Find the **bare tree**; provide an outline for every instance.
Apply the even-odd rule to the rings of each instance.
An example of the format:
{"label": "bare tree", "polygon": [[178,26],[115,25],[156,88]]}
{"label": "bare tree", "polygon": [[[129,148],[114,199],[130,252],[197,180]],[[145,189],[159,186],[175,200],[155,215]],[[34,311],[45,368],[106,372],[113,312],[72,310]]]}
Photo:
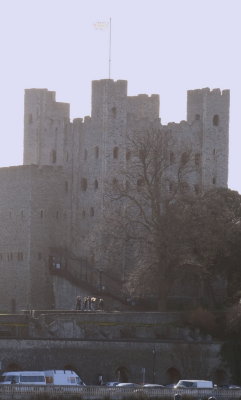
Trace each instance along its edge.
{"label": "bare tree", "polygon": [[165,303],[175,267],[185,252],[185,247],[181,239],[183,229],[182,225],[185,208],[184,202],[180,203],[177,213],[177,204],[179,196],[189,198],[187,176],[194,168],[191,148],[181,155],[176,155],[171,151],[172,147],[171,138],[165,130],[151,129],[144,133],[139,131],[128,141],[128,159],[125,166],[121,172],[118,180],[114,181],[107,191],[106,202],[106,225],[110,228],[106,236],[112,238],[113,244],[118,243],[122,250],[119,254],[119,261],[124,255],[126,264],[130,265],[125,268],[130,272],[127,286],[130,291],[143,295],[154,294],[158,296],[161,308],[165,308]]}

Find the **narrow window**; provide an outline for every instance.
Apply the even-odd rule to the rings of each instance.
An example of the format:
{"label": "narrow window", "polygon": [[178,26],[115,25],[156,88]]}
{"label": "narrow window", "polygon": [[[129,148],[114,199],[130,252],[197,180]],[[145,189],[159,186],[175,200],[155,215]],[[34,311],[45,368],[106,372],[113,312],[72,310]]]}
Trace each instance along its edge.
{"label": "narrow window", "polygon": [[99,148],[97,145],[95,148],[95,158],[98,159],[99,157]]}
{"label": "narrow window", "polygon": [[115,187],[117,186],[118,182],[117,178],[113,178],[112,182],[112,186]]}
{"label": "narrow window", "polygon": [[170,157],[170,164],[173,164],[175,161],[175,156],[173,152],[170,152],[169,159]]}
{"label": "narrow window", "polygon": [[56,219],[59,219],[59,211],[56,211]]}
{"label": "narrow window", "polygon": [[187,182],[181,182],[180,187],[181,194],[182,193],[187,193],[189,190],[189,186]]}
{"label": "narrow window", "polygon": [[189,154],[186,152],[184,152],[181,157],[181,165],[184,166],[188,163],[189,159]]}
{"label": "narrow window", "polygon": [[137,190],[138,192],[141,191],[142,186],[144,185],[144,181],[143,178],[139,178],[137,181]]}
{"label": "narrow window", "polygon": [[195,116],[195,120],[200,120],[200,114],[196,114]]}
{"label": "narrow window", "polygon": [[38,260],[42,260],[42,253],[40,251],[38,254]]}
{"label": "narrow window", "polygon": [[90,216],[93,217],[94,215],[94,209],[92,206],[90,209]]}
{"label": "narrow window", "polygon": [[33,122],[33,118],[31,112],[28,117],[28,122],[31,123]]}
{"label": "narrow window", "polygon": [[87,189],[87,185],[88,187],[87,183],[87,179],[86,178],[82,178],[81,181],[81,187],[82,191],[86,191]]}
{"label": "narrow window", "polygon": [[68,193],[68,181],[65,181],[65,192]]}
{"label": "narrow window", "polygon": [[216,176],[215,178],[214,176],[212,181],[215,186],[216,183]]}
{"label": "narrow window", "polygon": [[118,147],[114,147],[113,152],[113,157],[114,159],[118,159],[119,148]]}
{"label": "narrow window", "polygon": [[98,181],[99,180],[95,179],[94,186],[95,190],[99,189],[98,188]]}
{"label": "narrow window", "polygon": [[40,212],[40,218],[43,219],[44,213],[42,209]]}
{"label": "narrow window", "polygon": [[213,149],[213,156],[217,155],[216,154],[216,149]]}
{"label": "narrow window", "polygon": [[87,160],[88,154],[87,150],[85,148],[84,153],[84,160]]}
{"label": "narrow window", "polygon": [[196,195],[200,194],[200,186],[197,184],[195,184],[194,187],[195,194],[198,194]]}
{"label": "narrow window", "polygon": [[23,220],[24,216],[24,211],[22,209],[21,213],[21,217]]}
{"label": "narrow window", "polygon": [[173,192],[174,186],[172,182],[170,182],[169,185],[169,192]]}
{"label": "narrow window", "polygon": [[52,163],[56,163],[56,150],[52,150]]}
{"label": "narrow window", "polygon": [[126,159],[128,162],[131,158],[131,152],[129,149],[126,153]]}
{"label": "narrow window", "polygon": [[142,161],[146,160],[145,159],[145,153],[144,149],[140,149],[139,152],[139,159]]}
{"label": "narrow window", "polygon": [[112,107],[112,110],[111,108],[113,118],[117,118],[116,117],[117,112],[116,107]]}
{"label": "narrow window", "polygon": [[66,161],[67,163],[69,159],[69,155],[67,151],[66,153]]}
{"label": "narrow window", "polygon": [[196,153],[195,156],[195,164],[198,168],[200,166],[201,162],[201,154],[200,153]]}
{"label": "narrow window", "polygon": [[82,218],[85,218],[86,214],[85,210],[82,210]]}
{"label": "narrow window", "polygon": [[213,118],[213,126],[219,126],[219,115],[214,115]]}

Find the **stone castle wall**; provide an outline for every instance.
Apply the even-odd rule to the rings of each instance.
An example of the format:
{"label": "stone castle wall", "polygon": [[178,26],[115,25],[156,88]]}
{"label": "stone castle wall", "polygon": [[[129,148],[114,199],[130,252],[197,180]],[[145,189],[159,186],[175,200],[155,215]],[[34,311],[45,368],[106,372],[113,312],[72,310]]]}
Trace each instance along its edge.
{"label": "stone castle wall", "polygon": [[[92,106],[91,117],[79,118],[71,122],[69,116],[69,104],[56,102],[55,93],[46,89],[29,89],[25,91],[24,138],[24,166],[0,169],[1,191],[0,195],[1,213],[1,223],[0,232],[2,257],[0,264],[3,278],[1,284],[3,288],[7,286],[9,295],[0,295],[3,310],[18,309],[31,305],[42,307],[61,303],[60,299],[55,299],[49,267],[68,265],[80,264],[82,258],[93,260],[97,258],[93,250],[105,210],[106,187],[119,179],[120,171],[132,165],[127,156],[129,150],[129,139],[138,132],[144,134],[147,129],[157,129],[165,136],[167,145],[165,150],[168,157],[175,159],[166,172],[166,191],[171,192],[177,176],[177,168],[181,161],[184,153],[190,153],[189,170],[185,178],[189,190],[197,193],[210,188],[227,186],[228,156],[229,91],[203,89],[188,92],[187,121],[162,126],[159,116],[159,95],[143,95],[127,97],[127,81],[99,80],[92,83]],[[74,286],[69,285],[69,296],[73,297],[76,292]],[[102,268],[100,257],[94,268]]]}

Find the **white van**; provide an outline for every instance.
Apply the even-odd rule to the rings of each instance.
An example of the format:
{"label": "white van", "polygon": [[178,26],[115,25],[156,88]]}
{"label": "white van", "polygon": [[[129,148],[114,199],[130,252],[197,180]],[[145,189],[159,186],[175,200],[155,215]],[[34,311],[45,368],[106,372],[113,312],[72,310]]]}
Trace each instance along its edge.
{"label": "white van", "polygon": [[212,381],[204,380],[179,380],[179,381],[174,387],[175,389],[184,388],[199,388],[208,389],[213,388],[213,383]]}
{"label": "white van", "polygon": [[74,371],[70,370],[45,370],[44,373],[46,380],[46,384],[59,385],[81,385],[85,386],[84,382],[82,380]]}
{"label": "white van", "polygon": [[46,380],[45,375],[43,371],[10,371],[12,372],[7,372],[3,373],[0,377],[0,384],[13,384],[32,385],[46,385]]}

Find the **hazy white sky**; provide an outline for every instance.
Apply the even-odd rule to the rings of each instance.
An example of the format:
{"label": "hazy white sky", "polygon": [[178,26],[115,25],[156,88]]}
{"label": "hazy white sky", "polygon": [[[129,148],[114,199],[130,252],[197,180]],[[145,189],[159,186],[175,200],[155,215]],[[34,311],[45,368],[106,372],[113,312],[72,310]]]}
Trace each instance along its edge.
{"label": "hazy white sky", "polygon": [[241,168],[241,58],[240,53],[241,21],[241,0],[0,0],[1,98],[0,166],[5,166],[22,164],[23,142],[23,100],[25,88],[45,88],[56,91],[57,101],[69,102],[71,106],[71,118],[80,117],[90,114],[91,80],[108,78],[108,29],[101,31],[94,29],[94,22],[112,20],[112,79],[128,79],[128,95],[135,95],[139,93],[160,94],[160,115],[163,123],[186,119],[186,90],[206,87],[231,89],[229,187],[241,192],[240,172]]}

